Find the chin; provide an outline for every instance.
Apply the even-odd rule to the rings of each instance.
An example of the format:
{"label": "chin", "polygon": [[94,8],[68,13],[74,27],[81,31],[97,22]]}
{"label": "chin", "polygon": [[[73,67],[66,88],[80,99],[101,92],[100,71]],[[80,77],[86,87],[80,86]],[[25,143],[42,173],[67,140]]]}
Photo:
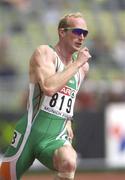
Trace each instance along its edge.
{"label": "chin", "polygon": [[80,47],[75,47],[75,49],[74,47],[75,51],[79,51],[81,47],[80,45]]}

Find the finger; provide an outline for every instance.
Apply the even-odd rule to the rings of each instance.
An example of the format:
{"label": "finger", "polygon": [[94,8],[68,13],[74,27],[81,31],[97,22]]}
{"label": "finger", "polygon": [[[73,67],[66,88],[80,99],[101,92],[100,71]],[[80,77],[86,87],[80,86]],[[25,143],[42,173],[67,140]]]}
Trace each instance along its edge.
{"label": "finger", "polygon": [[84,47],[84,50],[90,51],[89,50],[87,47]]}
{"label": "finger", "polygon": [[89,52],[89,50],[84,50],[84,54],[88,57],[90,57],[91,56]]}

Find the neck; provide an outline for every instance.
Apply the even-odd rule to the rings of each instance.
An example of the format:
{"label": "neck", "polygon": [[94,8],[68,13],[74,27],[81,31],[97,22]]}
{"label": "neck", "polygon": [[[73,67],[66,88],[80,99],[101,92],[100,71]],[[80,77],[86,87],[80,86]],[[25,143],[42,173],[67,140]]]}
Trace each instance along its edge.
{"label": "neck", "polygon": [[65,65],[70,64],[68,63],[72,61],[72,54],[65,49],[66,48],[58,44],[55,46],[55,49],[60,58]]}

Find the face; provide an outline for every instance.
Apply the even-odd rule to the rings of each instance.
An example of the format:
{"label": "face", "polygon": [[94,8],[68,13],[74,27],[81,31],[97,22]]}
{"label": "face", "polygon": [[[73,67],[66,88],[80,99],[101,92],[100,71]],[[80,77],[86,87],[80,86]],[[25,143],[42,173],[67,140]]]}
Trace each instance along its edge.
{"label": "face", "polygon": [[72,52],[78,51],[81,47],[88,33],[88,31],[86,23],[84,19],[80,18],[75,18],[71,17],[73,18],[69,18],[69,22],[70,24],[68,28],[63,29],[64,33],[63,31],[64,36],[63,37],[64,43],[65,43],[67,48],[70,48]]}

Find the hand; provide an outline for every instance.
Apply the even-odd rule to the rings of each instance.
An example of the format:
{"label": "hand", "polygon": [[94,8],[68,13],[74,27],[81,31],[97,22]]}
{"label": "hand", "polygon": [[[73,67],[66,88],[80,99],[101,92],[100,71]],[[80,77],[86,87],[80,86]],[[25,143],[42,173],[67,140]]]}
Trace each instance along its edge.
{"label": "hand", "polygon": [[90,56],[89,49],[86,47],[83,48],[78,51],[77,62],[79,67],[83,66],[88,60],[90,57],[91,59],[91,54]]}

